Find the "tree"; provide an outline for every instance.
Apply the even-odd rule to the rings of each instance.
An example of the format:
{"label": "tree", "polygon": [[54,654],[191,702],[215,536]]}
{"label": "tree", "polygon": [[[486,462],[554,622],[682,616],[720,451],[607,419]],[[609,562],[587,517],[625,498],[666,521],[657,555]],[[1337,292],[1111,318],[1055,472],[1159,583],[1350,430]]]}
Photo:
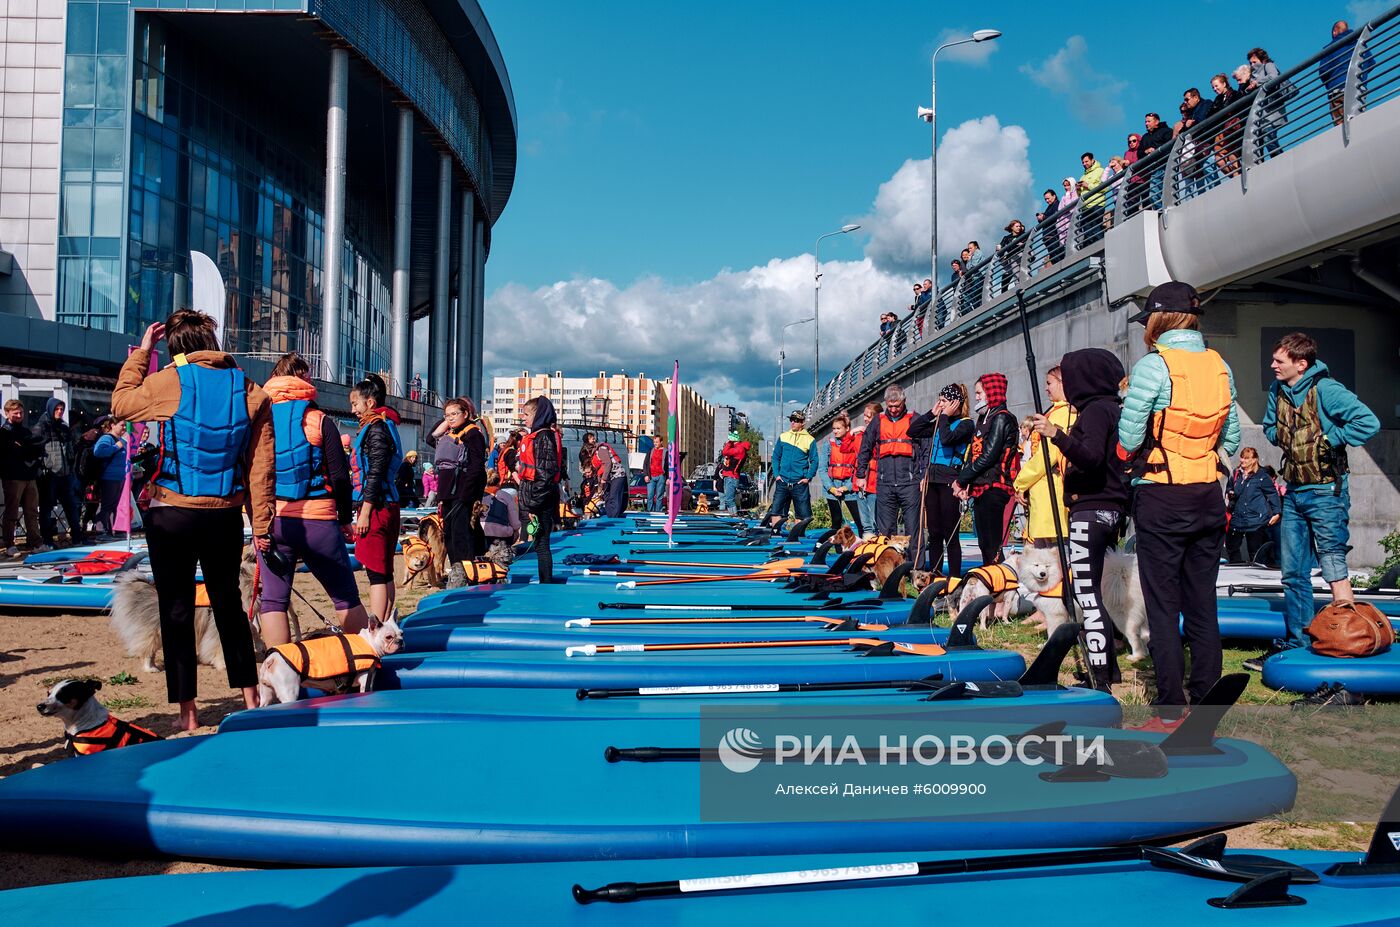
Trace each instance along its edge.
{"label": "tree", "polygon": [[762,471],[762,463],[760,459],[760,451],[764,437],[763,433],[755,429],[745,420],[741,418],[737,423],[737,429],[740,436],[740,440],[749,442],[752,449],[741,468],[741,472],[756,476]]}

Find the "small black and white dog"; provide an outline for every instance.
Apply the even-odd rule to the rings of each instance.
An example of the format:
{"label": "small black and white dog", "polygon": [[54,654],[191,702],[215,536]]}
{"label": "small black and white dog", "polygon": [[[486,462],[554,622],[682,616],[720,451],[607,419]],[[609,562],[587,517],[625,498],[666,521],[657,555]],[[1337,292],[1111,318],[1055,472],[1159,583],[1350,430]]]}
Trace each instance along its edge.
{"label": "small black and white dog", "polygon": [[44,716],[55,716],[64,722],[66,745],[70,755],[85,755],[135,744],[164,739],[153,732],[114,717],[94,695],[101,687],[100,681],[67,679],[56,684],[49,692],[47,698],[36,706],[38,713]]}

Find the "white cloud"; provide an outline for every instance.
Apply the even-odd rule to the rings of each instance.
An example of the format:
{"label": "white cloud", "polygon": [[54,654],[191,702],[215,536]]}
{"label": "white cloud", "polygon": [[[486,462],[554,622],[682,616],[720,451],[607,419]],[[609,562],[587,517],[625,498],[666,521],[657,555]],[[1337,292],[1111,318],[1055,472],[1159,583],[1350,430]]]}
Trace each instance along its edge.
{"label": "white cloud", "polygon": [[[943,136],[939,148],[939,204],[940,272],[969,239],[977,239],[988,252],[1010,218],[1023,216],[1033,184],[1028,158],[1029,139],[1021,126],[1002,126],[994,115],[957,125]],[[872,234],[866,253],[880,269],[927,276],[929,271],[929,160],[906,161],[891,178],[879,187],[872,214],[859,220]]]}
{"label": "white cloud", "polygon": [[[771,430],[774,413],[772,391],[783,324],[811,315],[813,257],[780,257],[746,269],[726,269],[699,283],[672,283],[652,275],[624,285],[597,278],[578,278],[532,289],[507,282],[489,296],[486,309],[485,365],[488,375],[516,375],[522,370],[562,370],[577,376],[604,369],[665,378],[679,356],[683,381],[696,386],[711,401],[732,402],[762,429]],[[905,162],[878,190],[871,214],[859,220],[872,237],[861,260],[824,262],[821,295],[822,380],[827,380],[870,344],[877,332],[879,312],[907,307],[912,282],[927,275],[929,160]],[[940,230],[951,258],[968,238],[978,238],[989,251],[1008,218],[1026,209],[1031,187],[1027,136],[1020,126],[1003,126],[990,115],[948,130],[940,147]],[[787,397],[808,400],[812,389],[812,325],[787,329],[787,366],[802,369],[787,379]]]}
{"label": "white cloud", "polygon": [[[986,64],[991,55],[997,50],[998,42],[993,40],[976,43],[967,43],[944,50],[940,56],[940,61],[953,61],[981,66]],[[936,42],[930,47],[929,54],[938,47],[948,42],[970,37],[974,29],[959,27],[951,27],[941,31]]]}
{"label": "white cloud", "polygon": [[1390,9],[1393,4],[1393,0],[1351,0],[1346,7],[1349,16],[1348,23],[1352,28],[1357,29],[1365,23]]}
{"label": "white cloud", "polygon": [[1088,47],[1083,35],[1073,35],[1067,39],[1065,45],[1039,64],[1025,64],[1019,69],[1039,85],[1064,98],[1069,109],[1078,120],[1089,126],[1104,126],[1122,122],[1124,115],[1120,99],[1127,86],[1127,82],[1095,70],[1088,60]]}

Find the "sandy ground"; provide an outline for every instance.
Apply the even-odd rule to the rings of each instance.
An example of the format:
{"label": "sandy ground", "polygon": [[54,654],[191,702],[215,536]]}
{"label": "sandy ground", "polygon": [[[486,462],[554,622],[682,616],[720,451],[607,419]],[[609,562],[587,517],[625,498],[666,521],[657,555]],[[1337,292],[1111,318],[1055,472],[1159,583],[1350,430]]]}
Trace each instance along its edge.
{"label": "sandy ground", "polygon": [[[0,776],[14,775],[38,764],[64,761],[62,726],[55,719],[39,716],[34,708],[54,682],[73,676],[91,675],[103,680],[102,699],[118,717],[138,723],[164,735],[173,735],[174,709],[165,702],[164,674],[143,672],[138,659],[125,655],[104,614],[28,616],[0,613]],[[36,853],[0,852],[0,889],[59,882],[153,874],[219,871],[232,868],[190,860],[112,859],[92,856],[60,856]],[[1267,823],[1240,828],[1231,834],[1232,847],[1364,849],[1370,828],[1325,825],[1313,826]],[[207,725],[198,733],[211,733],[223,715],[241,708],[241,697],[230,691],[224,673],[203,665],[199,671],[201,720]],[[331,614],[330,603],[309,576],[302,576],[296,587],[322,614]],[[296,599],[305,631],[321,625]],[[407,613],[422,590],[401,594],[400,607]],[[137,678],[128,684],[114,684],[111,678],[124,672]]]}

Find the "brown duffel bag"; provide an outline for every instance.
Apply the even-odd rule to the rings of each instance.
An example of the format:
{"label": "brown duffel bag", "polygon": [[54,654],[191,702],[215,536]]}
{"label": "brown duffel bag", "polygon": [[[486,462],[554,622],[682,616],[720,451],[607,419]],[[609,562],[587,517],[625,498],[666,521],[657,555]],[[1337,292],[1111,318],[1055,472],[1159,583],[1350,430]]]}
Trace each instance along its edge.
{"label": "brown duffel bag", "polygon": [[1321,655],[1336,657],[1368,657],[1387,651],[1396,638],[1388,617],[1368,602],[1330,604],[1320,610],[1305,631],[1313,639],[1312,650]]}

